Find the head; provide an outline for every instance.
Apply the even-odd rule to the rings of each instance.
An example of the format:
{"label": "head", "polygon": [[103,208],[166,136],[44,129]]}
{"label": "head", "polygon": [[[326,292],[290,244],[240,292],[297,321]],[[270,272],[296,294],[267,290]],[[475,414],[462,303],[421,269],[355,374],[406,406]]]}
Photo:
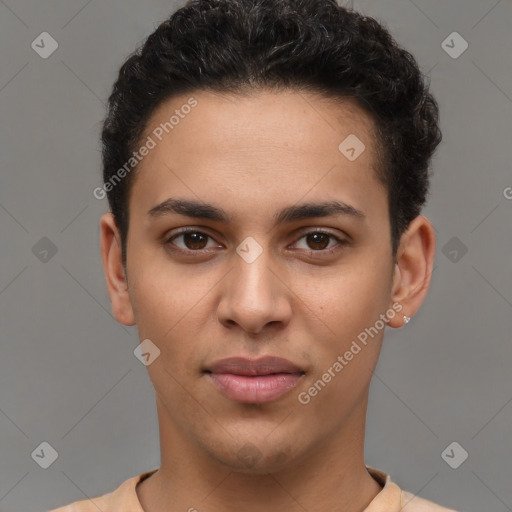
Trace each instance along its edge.
{"label": "head", "polygon": [[[162,353],[148,368],[156,390],[162,419],[216,459],[232,467],[244,466],[238,455],[250,439],[256,444],[262,472],[305,455],[346,425],[350,417],[360,428],[371,374],[377,361],[384,328],[375,328],[377,320],[398,328],[402,314],[414,315],[428,290],[434,252],[433,228],[420,213],[428,192],[430,158],[441,139],[437,105],[412,55],[398,45],[385,28],[373,19],[343,8],[331,0],[192,0],[166,20],[123,65],[109,100],[109,112],[102,132],[104,176],[111,212],[102,218],[102,252],[115,318],[127,325],[137,324],[141,341],[149,337]],[[258,357],[265,355],[287,358],[302,370],[295,390],[266,404],[228,400],[210,381],[212,363],[231,356]],[[276,431],[276,424],[295,406],[301,410]],[[328,386],[309,392],[327,371]],[[351,351],[347,365],[336,358]],[[188,235],[178,231],[187,225]]]}

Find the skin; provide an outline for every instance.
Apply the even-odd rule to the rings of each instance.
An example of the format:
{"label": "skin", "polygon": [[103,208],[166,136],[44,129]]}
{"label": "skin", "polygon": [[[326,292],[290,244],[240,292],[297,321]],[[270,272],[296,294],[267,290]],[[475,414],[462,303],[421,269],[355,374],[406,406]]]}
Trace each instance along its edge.
{"label": "skin", "polygon": [[[201,512],[260,511],[264,510],[361,512],[381,490],[364,465],[364,435],[370,380],[378,359],[384,328],[305,406],[298,401],[299,392],[306,391],[350,348],[352,341],[397,302],[404,308],[386,323],[395,329],[404,326],[403,315],[414,316],[429,288],[435,249],[433,225],[423,216],[415,218],[402,238],[395,261],[392,256],[386,190],[374,175],[375,144],[372,119],[349,100],[334,102],[311,93],[260,91],[243,97],[199,91],[192,95],[199,104],[140,162],[129,200],[130,219],[126,272],[122,265],[120,236],[110,212],[101,218],[102,256],[113,313],[120,324],[137,325],[140,341],[149,338],[162,352],[147,368],[155,389],[160,432],[161,468],[137,487],[137,494],[145,512],[196,510]],[[288,359],[306,371],[296,388],[271,403],[245,405],[228,399],[215,388],[202,370],[214,361],[231,356],[258,357],[271,354]],[[223,209],[232,217],[229,223],[169,214],[153,218],[146,212],[169,197],[204,201]],[[303,219],[274,226],[274,214],[289,205],[339,200],[364,212],[362,220],[344,214]],[[151,118],[144,138],[189,100],[188,94],[165,101]],[[355,161],[349,161],[337,148],[349,134],[355,134],[367,147]],[[248,264],[235,250],[248,237],[253,237],[263,249],[259,257]],[[209,236],[200,240],[180,236],[168,241],[182,227],[191,227]],[[319,228],[328,231],[334,237],[312,238]],[[240,454],[252,455],[250,462]]]}

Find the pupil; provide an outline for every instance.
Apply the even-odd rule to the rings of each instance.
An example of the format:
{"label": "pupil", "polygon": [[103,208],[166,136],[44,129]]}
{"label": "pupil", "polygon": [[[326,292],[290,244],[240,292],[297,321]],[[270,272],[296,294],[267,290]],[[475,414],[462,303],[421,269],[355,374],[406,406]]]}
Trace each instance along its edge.
{"label": "pupil", "polygon": [[[307,235],[313,239],[313,244],[319,244],[322,246],[320,247],[315,247],[313,248],[319,249],[323,249],[327,247],[328,243],[328,235],[321,233],[314,233],[316,234],[309,235]],[[322,243],[322,239],[323,241],[325,243]]]}
{"label": "pupil", "polygon": [[[186,246],[190,249],[200,249],[204,248],[204,242],[206,238],[203,234],[197,233],[186,233],[184,237],[185,243]],[[202,244],[200,243],[203,242]]]}

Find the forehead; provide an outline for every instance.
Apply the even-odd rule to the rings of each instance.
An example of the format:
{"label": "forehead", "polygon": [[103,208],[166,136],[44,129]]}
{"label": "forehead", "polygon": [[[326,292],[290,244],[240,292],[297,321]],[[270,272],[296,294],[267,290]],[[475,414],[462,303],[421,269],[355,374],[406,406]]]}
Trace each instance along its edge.
{"label": "forehead", "polygon": [[[188,95],[182,95],[170,98],[158,107],[149,121],[145,131],[148,135],[172,120],[172,128],[167,125],[167,130],[161,135],[168,140],[172,138],[178,143],[182,144],[181,149],[199,149],[195,141],[189,137],[191,129],[197,137],[204,137],[203,142],[214,147],[220,143],[227,143],[236,150],[239,139],[241,149],[247,148],[249,139],[253,140],[255,146],[274,141],[286,142],[286,146],[301,151],[301,143],[306,145],[303,149],[309,152],[315,148],[324,152],[328,144],[332,149],[332,143],[343,140],[349,134],[359,134],[360,138],[364,138],[370,153],[374,150],[373,131],[374,123],[370,115],[357,104],[354,99],[325,97],[318,94],[289,90],[279,91],[264,90],[251,90],[244,93],[220,93],[209,91],[197,91]],[[189,109],[192,98],[197,105]],[[325,144],[319,144],[321,138]]]}
{"label": "forehead", "polygon": [[138,166],[130,197],[150,208],[167,197],[179,195],[204,199],[236,197],[238,201],[252,203],[264,197],[267,206],[270,200],[294,202],[306,195],[308,200],[327,195],[333,196],[333,192],[338,190],[354,203],[374,202],[385,192],[375,174],[376,143],[373,133],[373,119],[352,101],[326,98],[311,93],[295,92],[254,91],[249,94],[220,94],[207,91],[197,91],[190,94],[173,97],[161,104],[148,122],[143,139],[151,138],[156,145]]}

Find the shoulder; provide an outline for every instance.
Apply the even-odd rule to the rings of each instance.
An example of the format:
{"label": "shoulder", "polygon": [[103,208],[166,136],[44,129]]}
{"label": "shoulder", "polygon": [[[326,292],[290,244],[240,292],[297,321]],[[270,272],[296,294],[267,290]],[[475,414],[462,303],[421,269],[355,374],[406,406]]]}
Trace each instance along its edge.
{"label": "shoulder", "polygon": [[435,503],[415,495],[409,492],[402,490],[402,503],[403,505],[402,512],[457,512],[457,511],[443,507]]}
{"label": "shoulder", "polygon": [[107,510],[107,508],[110,504],[110,498],[113,493],[109,493],[102,496],[95,498],[78,501],[56,509],[51,510],[48,512],[89,512],[92,510]]}
{"label": "shoulder", "polygon": [[129,478],[122,483],[118,488],[111,492],[95,498],[78,501],[56,509],[51,510],[48,512],[96,512],[100,511],[111,512],[144,512],[138,499],[136,488],[137,484],[158,470],[154,469],[145,473]]}

